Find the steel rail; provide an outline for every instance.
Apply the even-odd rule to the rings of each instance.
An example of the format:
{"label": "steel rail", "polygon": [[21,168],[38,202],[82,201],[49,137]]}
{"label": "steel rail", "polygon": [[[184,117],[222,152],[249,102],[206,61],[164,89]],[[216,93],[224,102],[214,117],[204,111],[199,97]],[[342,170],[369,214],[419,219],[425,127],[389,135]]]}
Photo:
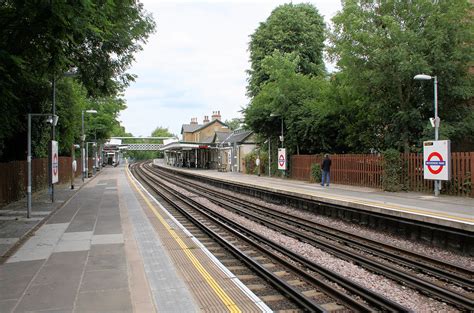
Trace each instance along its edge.
{"label": "steel rail", "polygon": [[[226,223],[217,222],[238,236],[244,236],[240,233],[245,233],[275,250],[285,255],[294,261],[301,264],[308,269],[318,273],[328,279],[340,285],[347,290],[383,310],[395,312],[400,311],[406,311],[406,308],[354,282],[303,257],[280,245],[276,244],[267,238],[251,231],[234,222],[223,217],[197,202],[192,199],[187,199],[186,202],[192,202],[188,205],[193,205],[209,213],[202,213],[207,215],[211,214],[214,219],[224,219]],[[281,257],[266,249],[265,252],[278,259],[297,273],[306,277],[305,279],[317,284],[320,288],[321,281],[316,280],[305,271],[284,260],[281,260]],[[337,296],[347,298],[343,302],[347,304],[348,301],[353,302],[353,305],[360,305],[358,302],[328,285],[324,284],[324,289],[328,292],[332,293],[336,292]],[[253,241],[244,237],[243,239],[254,245]],[[256,248],[263,249],[262,245],[256,245]],[[240,232],[236,232],[233,228],[237,228]],[[232,227],[227,226],[226,224],[232,225]],[[363,311],[368,309],[366,306]]]}
{"label": "steel rail", "polygon": [[[417,277],[412,276],[390,266],[382,264],[358,255],[341,247],[337,247],[328,242],[305,235],[295,231],[285,226],[275,223],[270,220],[262,218],[256,214],[242,211],[241,204],[246,201],[240,200],[237,207],[217,201],[215,198],[208,199],[221,206],[223,205],[235,211],[237,211],[258,222],[263,224],[270,225],[275,229],[300,240],[319,247],[326,250],[330,250],[336,256],[353,261],[371,270],[379,273],[394,280],[407,284],[414,288],[427,292],[443,300],[461,307],[468,310],[474,310],[474,304],[473,300],[450,290],[445,289]],[[191,190],[196,193],[196,186]],[[173,182],[176,183],[176,178]],[[208,197],[206,194],[202,195]]]}
{"label": "steel rail", "polygon": [[[181,213],[202,231],[215,240],[221,245],[271,284],[275,288],[284,294],[303,309],[310,312],[327,312],[323,308],[297,290],[248,256],[239,249],[215,232],[211,230],[183,209],[156,187],[155,188],[156,182],[150,182],[150,179],[144,177],[133,167],[133,174],[136,174],[150,188],[175,209]],[[191,206],[187,201],[177,196],[177,193],[168,191],[181,200]],[[167,189],[168,186],[160,185],[160,188]],[[212,218],[209,215],[208,218]]]}
{"label": "steel rail", "polygon": [[[240,205],[245,205],[265,215],[289,223],[306,230],[337,241],[344,241],[361,249],[372,250],[369,252],[382,258],[386,258],[417,270],[422,270],[445,280],[455,282],[466,288],[474,288],[472,277],[474,277],[474,272],[467,269],[416,253],[409,251],[390,245],[385,244],[366,238],[361,237],[341,230],[337,230],[341,235],[334,233],[335,230],[327,226],[310,221],[305,220],[297,216],[281,212],[276,213],[272,212],[266,207],[247,201],[237,197],[226,195],[192,182],[185,181],[193,186],[193,191],[200,190],[205,193],[210,194],[230,202]],[[415,258],[444,267],[449,267],[451,271],[444,270],[421,262],[416,260],[409,259],[399,253],[405,254]],[[462,273],[463,277],[452,272],[452,271]],[[356,237],[359,241],[355,240],[349,237]],[[368,242],[362,244],[360,241]],[[391,250],[394,252],[387,251],[387,249]],[[216,201],[212,198],[211,201]]]}

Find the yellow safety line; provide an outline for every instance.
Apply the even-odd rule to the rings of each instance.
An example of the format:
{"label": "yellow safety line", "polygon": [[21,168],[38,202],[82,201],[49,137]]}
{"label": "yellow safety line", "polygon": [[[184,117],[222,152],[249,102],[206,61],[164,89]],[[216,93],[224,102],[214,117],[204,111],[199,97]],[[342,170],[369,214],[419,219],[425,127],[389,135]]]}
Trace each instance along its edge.
{"label": "yellow safety line", "polygon": [[153,205],[137,186],[135,182],[131,177],[131,175],[127,166],[126,171],[129,179],[137,191],[142,197],[148,206],[161,223],[184,251],[186,255],[192,263],[209,285],[214,291],[229,310],[230,312],[234,312],[236,313],[241,311],[233,301],[208,272],[190,250],[190,249],[181,239],[178,235],[169,225],[162,216],[158,213],[156,209]]}
{"label": "yellow safety line", "polygon": [[[352,198],[348,198],[340,196],[318,195],[306,191],[302,191],[296,188],[288,187],[284,188],[280,190],[298,193],[308,195],[308,196],[339,201],[343,201],[355,204],[359,204],[371,206],[377,208],[387,209],[391,209],[395,210],[399,212],[411,213],[415,213],[435,216],[436,217],[441,217],[450,219],[456,222],[463,222],[474,223],[474,218],[467,218],[455,216],[445,213],[436,213],[436,212],[417,209],[408,208],[390,204],[367,201]],[[202,175],[207,177],[216,178],[211,175]],[[266,186],[267,188],[271,188],[275,189],[277,187],[271,186]]]}
{"label": "yellow safety line", "polygon": [[[399,212],[414,213],[430,215],[440,217],[448,218],[454,221],[474,223],[474,218],[467,218],[455,216],[444,213],[440,213],[418,209],[413,209],[390,204],[367,201],[351,198],[340,197],[334,196],[321,195],[317,195],[316,197],[326,199],[334,200],[339,201],[343,201],[354,204],[359,204],[371,206],[377,208],[387,209],[391,209],[395,210]],[[312,193],[304,192],[304,194],[314,197],[316,196]],[[293,192],[299,192],[298,189],[287,190]]]}

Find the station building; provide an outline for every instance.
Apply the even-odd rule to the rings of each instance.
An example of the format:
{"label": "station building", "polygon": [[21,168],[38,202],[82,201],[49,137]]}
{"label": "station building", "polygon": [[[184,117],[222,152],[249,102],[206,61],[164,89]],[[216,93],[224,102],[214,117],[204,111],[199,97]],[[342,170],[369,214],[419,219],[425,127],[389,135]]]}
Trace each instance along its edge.
{"label": "station building", "polygon": [[203,123],[199,124],[197,118],[192,118],[190,124],[183,124],[181,129],[182,141],[167,142],[160,150],[164,152],[165,161],[168,165],[180,167],[207,169],[216,169],[226,171],[245,171],[244,156],[255,148],[253,133],[250,131],[241,130],[231,131],[227,125],[221,121],[220,111],[214,111],[210,120],[208,116],[204,116]]}

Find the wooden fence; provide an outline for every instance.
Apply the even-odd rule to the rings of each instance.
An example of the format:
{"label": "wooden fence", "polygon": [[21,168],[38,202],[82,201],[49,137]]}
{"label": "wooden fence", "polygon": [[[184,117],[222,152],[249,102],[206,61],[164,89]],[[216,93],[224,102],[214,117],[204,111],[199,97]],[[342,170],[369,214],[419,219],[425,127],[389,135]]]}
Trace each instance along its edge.
{"label": "wooden fence", "polygon": [[[27,162],[26,161],[14,161],[6,163],[0,163],[0,207],[1,207],[9,203],[20,199],[26,196],[27,178]],[[48,185],[48,159],[44,158],[40,159],[32,159],[32,191],[34,192],[46,188]],[[70,182],[71,178],[71,157],[59,157],[59,183],[62,184]],[[76,178],[81,175],[80,165],[81,163],[81,158],[76,158],[78,169],[75,174]],[[92,159],[89,159],[89,168],[92,168]]]}
{"label": "wooden fence", "polygon": [[[375,155],[353,154],[345,155],[332,155],[331,178],[331,182],[338,184],[351,185],[376,188],[382,189],[383,167],[383,157]],[[443,183],[442,192],[446,194],[474,197],[474,188],[472,185],[474,182],[474,152],[451,153],[451,162],[452,176],[451,180]],[[402,163],[401,174],[401,182],[409,191],[429,192],[433,190],[433,182],[423,178],[423,154],[401,154]],[[321,164],[323,157],[322,155],[295,155],[291,157],[291,178],[299,180],[311,181],[311,164]]]}

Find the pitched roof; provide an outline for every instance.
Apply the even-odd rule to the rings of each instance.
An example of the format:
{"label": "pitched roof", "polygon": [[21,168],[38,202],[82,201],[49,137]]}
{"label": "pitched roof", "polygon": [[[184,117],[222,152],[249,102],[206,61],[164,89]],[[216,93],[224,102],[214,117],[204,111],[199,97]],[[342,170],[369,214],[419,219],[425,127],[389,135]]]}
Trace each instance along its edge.
{"label": "pitched roof", "polygon": [[215,132],[215,139],[214,139],[216,143],[219,143],[225,141],[225,139],[227,139],[231,133],[229,132]]}
{"label": "pitched roof", "polygon": [[182,125],[181,134],[183,134],[185,132],[193,132],[197,129],[203,125],[195,124],[184,124]]}
{"label": "pitched roof", "polygon": [[218,119],[214,119],[216,120],[213,120],[205,124],[199,125],[200,127],[193,131],[197,131],[205,128],[212,124],[217,122],[221,124],[223,126],[227,127],[229,126]]}
{"label": "pitched roof", "polygon": [[223,126],[227,127],[229,126],[218,119],[216,119],[204,124],[183,124],[182,127],[181,134],[183,134],[185,132],[189,133],[193,133],[199,130],[203,129],[216,122],[220,123]]}
{"label": "pitched roof", "polygon": [[222,144],[227,143],[233,144],[234,143],[240,143],[242,142],[250,136],[253,132],[249,130],[238,129],[233,132],[223,141],[222,140]]}
{"label": "pitched roof", "polygon": [[214,143],[214,141],[215,135],[214,135],[207,137],[199,141],[202,143]]}

